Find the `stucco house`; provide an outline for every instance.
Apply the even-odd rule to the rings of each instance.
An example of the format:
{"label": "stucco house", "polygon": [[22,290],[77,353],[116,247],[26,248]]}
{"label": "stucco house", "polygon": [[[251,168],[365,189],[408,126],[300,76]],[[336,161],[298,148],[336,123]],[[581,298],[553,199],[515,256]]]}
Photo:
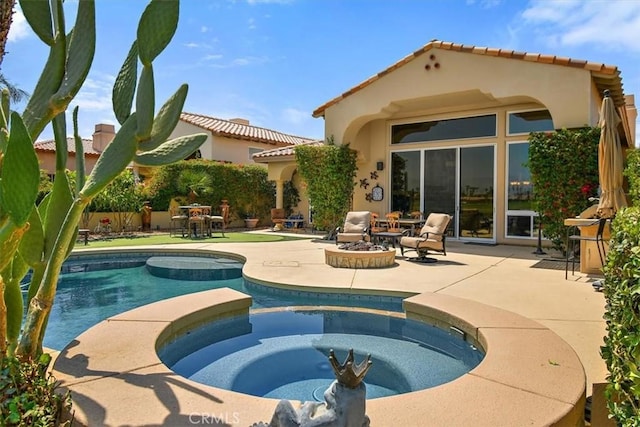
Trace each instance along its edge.
{"label": "stucco house", "polygon": [[[278,147],[290,147],[300,144],[312,142],[313,139],[286,134],[278,131],[250,125],[248,120],[239,118],[226,120],[205,115],[183,112],[177,125],[169,139],[191,134],[205,132],[209,135],[194,157],[238,164],[254,164],[253,154]],[[115,126],[110,124],[97,124],[91,139],[82,139],[87,173],[92,170],[99,156],[115,135]],[[53,174],[55,170],[55,140],[42,140],[34,144],[42,168]],[[75,146],[73,138],[68,138],[68,169],[75,169]]]}
{"label": "stucco house", "polygon": [[[97,124],[91,139],[82,139],[83,150],[85,161],[85,173],[90,173],[102,152],[115,135],[115,129],[113,125],[107,124]],[[34,142],[34,147],[40,163],[40,168],[46,171],[52,178],[55,174],[56,166],[56,148],[55,141],[51,139]],[[70,170],[75,170],[76,151],[74,138],[67,138],[68,154],[66,168]]]}
{"label": "stucco house", "polygon": [[[488,243],[534,244],[537,234],[531,202],[530,173],[523,164],[528,158],[528,134],[532,131],[545,131],[596,125],[604,89],[609,90],[622,120],[619,131],[624,148],[634,148],[636,113],[633,95],[624,95],[620,70],[616,66],[561,57],[458,44],[434,40],[385,69],[318,107],[312,116],[325,119],[325,136],[332,136],[337,143],[347,143],[358,152],[357,182],[352,209],[373,211],[382,214],[392,211],[444,212],[454,216],[450,232],[455,239]],[[255,160],[269,165],[269,178],[276,180],[286,179],[295,169],[295,158],[291,151],[257,153]],[[382,187],[383,200],[372,200],[372,187]]]}
{"label": "stucco house", "polygon": [[208,134],[207,140],[200,146],[199,156],[204,159],[221,161],[239,164],[254,164],[253,154],[279,147],[290,147],[299,144],[311,142],[312,139],[287,134],[277,131],[251,125],[249,120],[238,118],[226,120],[205,115],[183,112],[177,125],[169,139],[180,136],[204,132]]}

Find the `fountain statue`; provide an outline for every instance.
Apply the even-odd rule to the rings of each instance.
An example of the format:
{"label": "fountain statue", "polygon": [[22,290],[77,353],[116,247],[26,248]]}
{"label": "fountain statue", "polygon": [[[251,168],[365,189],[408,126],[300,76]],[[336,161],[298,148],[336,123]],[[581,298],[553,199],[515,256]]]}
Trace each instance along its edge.
{"label": "fountain statue", "polygon": [[353,349],[350,349],[344,363],[340,364],[336,359],[334,351],[330,349],[329,360],[334,371],[336,378],[324,393],[325,402],[304,402],[296,408],[289,400],[281,400],[276,407],[273,417],[268,424],[263,422],[256,423],[251,427],[369,427],[369,417],[365,414],[366,396],[366,387],[363,380],[372,363],[369,355],[359,364],[354,363]]}

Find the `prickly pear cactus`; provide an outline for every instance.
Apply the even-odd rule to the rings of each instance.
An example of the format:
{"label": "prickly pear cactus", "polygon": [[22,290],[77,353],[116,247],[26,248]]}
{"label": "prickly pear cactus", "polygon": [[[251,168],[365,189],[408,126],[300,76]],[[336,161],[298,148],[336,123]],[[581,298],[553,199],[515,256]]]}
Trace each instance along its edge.
{"label": "prickly pear cactus", "polygon": [[[20,0],[21,9],[32,30],[49,48],[49,54],[40,78],[22,115],[10,111],[8,94],[3,92],[0,119],[0,290],[4,296],[0,301],[0,357],[15,355],[24,359],[35,359],[41,352],[46,322],[55,294],[60,268],[72,249],[82,213],[92,199],[133,161],[143,166],[160,166],[185,158],[197,149],[207,137],[204,133],[167,140],[177,123],[188,92],[187,85],[181,85],[156,113],[153,62],[167,46],[175,34],[179,16],[179,0],[151,0],[142,15],[137,30],[137,35],[116,79],[113,90],[113,110],[121,126],[113,140],[105,149],[89,176],[85,178],[81,139],[77,132],[78,108],[73,111],[73,121],[76,155],[76,175],[78,190],[74,195],[64,172],[68,154],[65,111],[84,83],[91,67],[95,50],[95,0],[79,0],[75,24],[70,32],[65,27],[63,0]],[[56,149],[56,178],[52,190],[39,205],[35,205],[39,180],[39,167],[33,144],[48,123],[52,123]],[[26,320],[22,325],[23,310],[20,283],[30,267],[32,271],[28,294],[28,310]]]}

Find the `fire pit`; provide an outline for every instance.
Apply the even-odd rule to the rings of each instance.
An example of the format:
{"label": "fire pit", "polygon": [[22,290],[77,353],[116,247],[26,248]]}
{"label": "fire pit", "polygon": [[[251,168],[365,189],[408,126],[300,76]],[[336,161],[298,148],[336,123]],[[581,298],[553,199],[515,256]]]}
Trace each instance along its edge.
{"label": "fire pit", "polygon": [[325,248],[325,263],[333,267],[340,268],[364,269],[381,268],[386,268],[394,265],[396,252],[394,249],[389,250],[387,246],[375,245],[369,242],[360,241],[345,244],[335,247]]}

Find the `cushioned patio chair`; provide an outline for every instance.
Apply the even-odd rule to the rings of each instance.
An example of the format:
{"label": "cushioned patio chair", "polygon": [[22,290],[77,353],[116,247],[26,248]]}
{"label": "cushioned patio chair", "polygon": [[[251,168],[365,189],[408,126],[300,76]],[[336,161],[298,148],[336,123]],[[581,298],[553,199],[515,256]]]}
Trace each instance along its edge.
{"label": "cushioned patio chair", "polygon": [[440,213],[431,213],[427,218],[424,225],[417,236],[409,236],[411,230],[406,230],[400,240],[401,253],[403,257],[405,250],[410,251],[415,251],[419,256],[406,259],[428,262],[436,262],[436,259],[427,257],[430,251],[438,252],[446,256],[446,236],[447,228],[451,220],[451,215]]}
{"label": "cushioned patio chair", "polygon": [[208,231],[208,235],[211,237],[216,230],[220,231],[222,237],[225,237],[225,232],[228,221],[229,210],[229,206],[225,204],[220,206],[220,215],[207,215]]}
{"label": "cushioned patio chair", "polygon": [[347,213],[345,220],[344,226],[336,228],[336,244],[352,242],[357,242],[362,240],[369,241],[370,211],[352,211]]}

